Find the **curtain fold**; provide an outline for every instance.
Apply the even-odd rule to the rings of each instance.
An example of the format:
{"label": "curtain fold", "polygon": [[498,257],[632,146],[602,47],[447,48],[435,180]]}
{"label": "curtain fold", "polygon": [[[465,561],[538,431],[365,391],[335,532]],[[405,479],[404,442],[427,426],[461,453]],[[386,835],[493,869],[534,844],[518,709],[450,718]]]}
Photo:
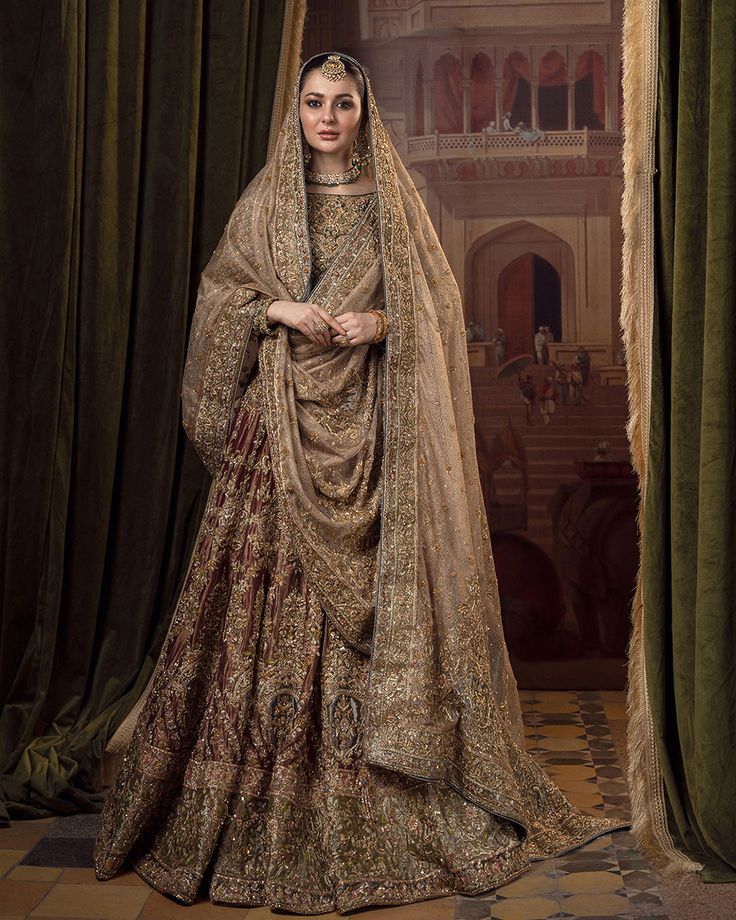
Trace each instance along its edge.
{"label": "curtain fold", "polygon": [[[473,58],[471,65],[470,101],[471,111],[471,132],[480,132],[489,125],[492,120],[498,125],[496,109],[495,77],[494,64],[486,54],[479,52]],[[423,103],[420,110],[423,119]]]}
{"label": "curtain fold", "polygon": [[72,3],[4,4],[0,13],[0,188],[1,318],[0,416],[2,621],[0,631],[0,821],[98,807],[104,744],[146,684],[178,594],[208,487],[208,477],[181,429],[179,395],[188,326],[198,278],[241,191],[265,160],[285,4],[237,1]]}
{"label": "curtain fold", "polygon": [[440,134],[453,133],[461,133],[463,129],[463,105],[462,66],[460,61],[454,54],[446,53],[434,63],[434,85],[433,89],[435,130]]}
{"label": "curtain fold", "polygon": [[591,82],[592,110],[601,126],[605,125],[606,120],[605,107],[605,69],[603,60],[600,54],[592,49],[582,53],[578,59],[576,66],[574,78],[577,84],[589,78]]}
{"label": "curtain fold", "polygon": [[660,68],[657,143],[658,178],[655,184],[656,286],[652,428],[649,457],[651,486],[645,510],[645,525],[649,536],[644,555],[645,641],[652,707],[662,758],[671,829],[679,846],[704,864],[704,879],[736,881],[736,670],[734,665],[736,592],[734,452],[736,448],[736,304],[735,291],[736,240],[733,217],[736,200],[736,9],[730,1],[662,3],[660,18]]}
{"label": "curtain fold", "polygon": [[567,70],[565,60],[559,52],[553,50],[544,55],[540,62],[538,78],[540,87],[558,87],[567,85]]}
{"label": "curtain fold", "polygon": [[502,92],[502,111],[499,115],[501,120],[506,112],[512,111],[515,103],[520,81],[531,82],[531,72],[528,60],[521,52],[515,51],[508,55],[504,62],[502,72],[503,83]]}
{"label": "curtain fold", "polygon": [[[642,552],[630,662],[630,776],[635,832],[644,852],[665,872],[702,871],[703,881],[736,881],[736,685],[735,650],[736,570],[734,556],[736,490],[734,459],[736,452],[736,307],[735,300],[736,244],[733,215],[736,199],[736,10],[730,0],[660,0],[648,23],[630,1],[624,51],[628,158],[624,218],[629,231],[625,247],[623,324],[628,346],[632,449],[643,482],[640,522]],[[646,104],[646,91],[637,95],[633,68],[653,45],[657,49],[656,68],[649,71],[656,94],[656,117],[650,126],[637,122],[636,109]],[[654,150],[656,173],[647,175],[644,155],[637,161],[636,144]],[[651,293],[641,285],[638,268],[645,274],[653,269]],[[645,205],[651,184],[651,212]],[[635,23],[648,27],[636,36]]]}

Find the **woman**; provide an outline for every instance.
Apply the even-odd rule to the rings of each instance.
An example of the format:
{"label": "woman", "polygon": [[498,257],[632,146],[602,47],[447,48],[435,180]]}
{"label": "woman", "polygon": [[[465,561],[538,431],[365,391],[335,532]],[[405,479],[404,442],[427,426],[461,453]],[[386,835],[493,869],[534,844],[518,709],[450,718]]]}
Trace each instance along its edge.
{"label": "woman", "polygon": [[111,878],[126,858],[151,885],[191,904],[202,884],[213,901],[316,913],[488,890],[523,872],[532,860],[555,855],[621,825],[577,812],[524,751],[518,696],[503,639],[494,569],[477,468],[464,324],[458,289],[418,193],[383,128],[365,71],[353,58],[329,53],[304,64],[272,158],[244,192],[202,277],[183,382],[183,423],[214,479],[180,600],[118,776],[103,811],[95,855],[98,879]]}

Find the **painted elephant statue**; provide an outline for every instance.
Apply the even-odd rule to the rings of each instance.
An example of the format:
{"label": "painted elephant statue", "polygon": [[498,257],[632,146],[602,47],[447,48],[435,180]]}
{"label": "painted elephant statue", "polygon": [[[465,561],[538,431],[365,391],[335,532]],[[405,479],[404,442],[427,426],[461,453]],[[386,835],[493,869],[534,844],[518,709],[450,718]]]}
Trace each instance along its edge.
{"label": "painted elephant statue", "polygon": [[525,660],[564,657],[570,656],[570,636],[562,629],[566,610],[564,593],[553,562],[541,547],[519,534],[501,531],[492,533],[492,543],[505,636],[511,656]]}
{"label": "painted elephant statue", "polygon": [[576,466],[583,481],[559,486],[549,505],[554,524],[554,543],[553,556],[566,593],[571,602],[578,625],[581,655],[617,658],[625,657],[630,629],[630,606],[634,591],[638,561],[637,507],[638,499],[635,479],[630,464],[606,462],[578,462]]}

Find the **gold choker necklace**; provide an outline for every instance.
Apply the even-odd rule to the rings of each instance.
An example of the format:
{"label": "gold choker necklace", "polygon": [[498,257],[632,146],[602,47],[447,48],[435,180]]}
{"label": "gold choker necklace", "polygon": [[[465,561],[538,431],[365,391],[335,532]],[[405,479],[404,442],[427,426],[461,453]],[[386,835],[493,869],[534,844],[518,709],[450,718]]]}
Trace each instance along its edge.
{"label": "gold choker necklace", "polygon": [[357,180],[362,170],[362,164],[358,163],[354,163],[347,171],[338,174],[320,173],[315,172],[305,167],[305,178],[307,183],[311,184],[329,186],[334,186],[353,183]]}

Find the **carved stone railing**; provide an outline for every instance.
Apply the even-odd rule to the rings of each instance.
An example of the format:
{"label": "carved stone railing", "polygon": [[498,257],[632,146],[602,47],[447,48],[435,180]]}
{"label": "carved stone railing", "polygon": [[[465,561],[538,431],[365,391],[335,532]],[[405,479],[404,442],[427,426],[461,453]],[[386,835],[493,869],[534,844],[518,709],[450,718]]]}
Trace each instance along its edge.
{"label": "carved stone railing", "polygon": [[619,132],[597,131],[585,128],[577,131],[545,131],[535,140],[527,140],[516,132],[485,132],[464,134],[435,134],[408,137],[408,156],[410,161],[418,163],[436,160],[488,157],[502,159],[538,157],[590,157],[618,159],[621,155],[622,136]]}

